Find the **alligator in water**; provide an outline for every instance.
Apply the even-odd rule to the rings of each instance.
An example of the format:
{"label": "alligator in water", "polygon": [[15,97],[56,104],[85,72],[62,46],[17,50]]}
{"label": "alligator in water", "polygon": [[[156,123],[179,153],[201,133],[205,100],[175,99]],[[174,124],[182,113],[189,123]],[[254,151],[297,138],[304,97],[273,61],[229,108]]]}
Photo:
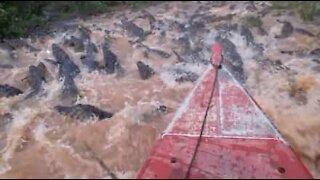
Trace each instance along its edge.
{"label": "alligator in water", "polygon": [[70,106],[55,106],[54,109],[58,112],[60,113],[71,117],[82,121],[88,120],[93,118],[96,117],[100,120],[102,120],[106,118],[110,118],[114,115],[113,114],[100,109],[94,106],[86,104],[76,104],[78,105]]}

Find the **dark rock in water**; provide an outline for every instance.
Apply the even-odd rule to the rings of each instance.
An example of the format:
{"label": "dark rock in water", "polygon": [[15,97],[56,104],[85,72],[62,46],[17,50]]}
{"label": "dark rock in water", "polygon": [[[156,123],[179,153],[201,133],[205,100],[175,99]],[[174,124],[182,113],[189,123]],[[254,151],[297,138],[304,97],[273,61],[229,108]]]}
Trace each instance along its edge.
{"label": "dark rock in water", "polygon": [[59,64],[59,74],[60,78],[63,78],[67,76],[76,77],[80,72],[80,70],[78,66],[74,63],[66,52],[56,44],[52,44],[52,53],[56,60],[57,60],[57,64]]}
{"label": "dark rock in water", "polygon": [[143,40],[145,36],[145,33],[143,29],[138,26],[134,23],[129,21],[122,21],[122,24],[124,28],[128,31],[129,35],[136,37],[138,37],[139,40]]}
{"label": "dark rock in water", "polygon": [[247,45],[251,45],[254,44],[254,37],[252,33],[249,28],[246,27],[242,25],[240,27],[240,31],[241,37],[242,35],[245,39],[247,43]]}
{"label": "dark rock in water", "polygon": [[311,37],[315,37],[315,35],[308,31],[304,29],[299,28],[295,28],[295,31],[301,34]]}
{"label": "dark rock in water", "polygon": [[145,80],[148,79],[155,74],[154,70],[148,65],[147,65],[141,61],[139,61],[138,60],[137,65],[141,79]]}
{"label": "dark rock in water", "polygon": [[89,72],[91,72],[98,69],[99,68],[99,64],[96,60],[97,47],[92,42],[88,42],[88,44],[86,46],[86,54],[85,56],[80,58],[82,63],[88,68]]}
{"label": "dark rock in water", "polygon": [[27,79],[27,81],[30,87],[31,87],[31,91],[26,97],[26,99],[29,98],[33,97],[38,94],[41,90],[42,89],[42,85],[43,81],[46,81],[45,78],[44,70],[39,68],[43,68],[44,64],[40,64],[39,67],[33,66],[34,65],[29,66],[29,73]]}
{"label": "dark rock in water", "polygon": [[105,71],[110,74],[114,73],[115,69],[116,65],[117,67],[118,62],[117,57],[107,46],[103,46],[103,52],[105,64]]}
{"label": "dark rock in water", "polygon": [[10,69],[14,68],[14,66],[10,64],[0,64],[0,68],[3,69]]}
{"label": "dark rock in water", "polygon": [[291,23],[286,21],[277,21],[283,24],[282,31],[281,29],[281,33],[280,35],[276,35],[275,38],[279,38],[280,39],[289,37],[292,33],[293,33],[294,29]]}
{"label": "dark rock in water", "polygon": [[247,79],[245,74],[244,72],[242,59],[238,52],[237,53],[236,47],[231,41],[225,38],[217,38],[217,41],[220,42],[221,45],[223,49],[223,65],[233,74],[236,79],[242,83],[244,83],[246,80]]}
{"label": "dark rock in water", "polygon": [[175,81],[180,83],[189,82],[195,82],[199,77],[200,76],[196,74],[196,73],[188,71],[181,69],[175,69],[174,71]]}
{"label": "dark rock in water", "polygon": [[114,115],[113,114],[100,109],[94,106],[86,104],[76,104],[78,105],[70,106],[55,106],[54,109],[58,112],[60,113],[71,117],[82,121],[89,120],[92,118],[96,117],[100,120],[102,120],[106,118],[110,118]]}
{"label": "dark rock in water", "polygon": [[80,39],[75,37],[76,36],[71,36],[70,39],[66,39],[64,43],[64,44],[73,48],[75,52],[83,52],[84,50],[84,44],[83,40]]}
{"label": "dark rock in water", "polygon": [[313,50],[310,52],[310,55],[316,56],[320,57],[320,48],[317,48]]}
{"label": "dark rock in water", "polygon": [[2,85],[0,85],[0,98],[5,97],[10,97],[18,95],[23,93],[20,89],[10,86],[6,84]]}

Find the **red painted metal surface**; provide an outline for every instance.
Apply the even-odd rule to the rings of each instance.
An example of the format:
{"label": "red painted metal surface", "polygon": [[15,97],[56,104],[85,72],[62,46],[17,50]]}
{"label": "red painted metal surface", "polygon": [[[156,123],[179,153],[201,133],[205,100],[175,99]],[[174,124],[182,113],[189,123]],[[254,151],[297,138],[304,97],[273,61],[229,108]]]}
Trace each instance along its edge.
{"label": "red painted metal surface", "polygon": [[[274,127],[243,88],[237,83],[226,69],[221,69],[218,74],[217,81],[211,105],[208,114],[202,138],[194,161],[191,167],[191,172],[189,178],[303,178],[312,178],[312,177],[299,158]],[[195,87],[184,103],[178,111],[172,122],[164,133],[161,139],[156,142],[147,159],[137,174],[137,178],[163,178],[167,179],[178,178],[185,178],[198,141],[202,125],[212,89],[212,86],[216,73],[217,68],[212,68],[220,63],[222,50],[219,44],[213,44],[212,49],[213,53],[211,59],[213,67],[208,69],[200,79]]]}

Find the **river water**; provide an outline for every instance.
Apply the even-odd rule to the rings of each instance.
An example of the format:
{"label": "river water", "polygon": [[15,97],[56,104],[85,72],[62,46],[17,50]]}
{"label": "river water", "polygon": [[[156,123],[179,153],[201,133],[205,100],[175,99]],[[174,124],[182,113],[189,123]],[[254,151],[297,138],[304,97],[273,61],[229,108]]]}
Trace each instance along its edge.
{"label": "river water", "polygon": [[[169,123],[180,105],[196,83],[196,79],[207,69],[210,55],[209,47],[216,39],[221,24],[246,24],[243,18],[251,14],[261,14],[270,5],[266,2],[257,2],[252,11],[252,4],[245,2],[168,2],[149,7],[144,10],[154,17],[155,21],[149,19],[144,11],[122,10],[85,19],[76,19],[65,23],[66,30],[58,29],[53,36],[47,36],[25,40],[39,51],[32,51],[26,46],[12,50],[2,48],[0,52],[0,64],[11,64],[13,68],[1,68],[0,84],[8,84],[29,93],[30,87],[24,79],[27,75],[29,66],[43,62],[47,68],[46,81],[43,85],[43,91],[33,98],[25,99],[26,93],[11,97],[0,98],[0,113],[1,117],[0,146],[1,151],[0,170],[0,178],[113,178],[134,178],[137,171],[147,156],[152,145]],[[263,47],[264,51],[257,50],[256,46],[248,45],[244,37],[239,31],[228,31],[225,35],[235,46],[243,63],[243,74],[247,77],[243,85],[250,93],[288,141],[299,153],[314,176],[319,177],[320,134],[318,130],[320,126],[320,77],[320,55],[310,55],[311,51],[320,47],[320,30],[317,25],[304,22],[289,12],[284,11],[280,14],[273,11],[267,11],[262,18],[263,28],[267,33],[262,35],[258,28],[250,27],[255,43]],[[54,59],[51,48],[53,43],[59,44],[79,67],[82,72],[74,79],[79,92],[75,103],[89,104],[114,114],[113,117],[99,121],[96,119],[83,121],[55,112],[53,106],[68,104],[60,95],[63,84],[58,78],[58,68],[44,59]],[[63,43],[66,38],[76,34],[78,24],[89,29],[91,41],[97,45],[96,60],[103,65],[103,43],[107,42],[111,50],[117,57],[123,71],[110,74],[99,71],[89,72],[80,60],[84,52],[78,52]],[[130,30],[121,26],[121,20],[133,22],[147,32],[152,32],[140,42],[136,42],[137,36],[130,34]],[[274,38],[281,33],[283,24],[276,20],[289,21],[295,29],[302,28],[312,33],[312,37],[294,30],[287,38]],[[140,76],[136,64],[139,60],[153,68],[155,74],[144,81]],[[150,48],[160,50],[169,54],[168,56],[146,50],[140,43]],[[160,105],[164,105],[166,109],[163,113],[156,110]],[[176,80],[183,76],[187,72],[185,81]],[[11,113],[12,119],[5,118],[5,113]],[[292,54],[281,53],[281,51],[293,51]],[[187,54],[191,51],[196,53]]]}

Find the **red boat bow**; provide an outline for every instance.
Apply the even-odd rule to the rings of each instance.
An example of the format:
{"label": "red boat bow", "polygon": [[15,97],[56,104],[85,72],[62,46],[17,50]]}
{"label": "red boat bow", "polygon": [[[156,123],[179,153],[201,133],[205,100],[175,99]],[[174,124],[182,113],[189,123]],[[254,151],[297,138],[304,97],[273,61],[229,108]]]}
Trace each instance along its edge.
{"label": "red boat bow", "polygon": [[155,144],[145,162],[137,174],[137,178],[163,178],[167,179],[178,178],[203,178],[211,179],[214,178],[312,178],[312,177],[297,155],[289,145],[283,138],[249,95],[225,68],[220,69],[214,68],[219,66],[221,59],[222,48],[217,42],[212,47],[212,55],[211,59],[212,65],[199,79],[197,84],[178,111],[175,117],[162,136]]}

